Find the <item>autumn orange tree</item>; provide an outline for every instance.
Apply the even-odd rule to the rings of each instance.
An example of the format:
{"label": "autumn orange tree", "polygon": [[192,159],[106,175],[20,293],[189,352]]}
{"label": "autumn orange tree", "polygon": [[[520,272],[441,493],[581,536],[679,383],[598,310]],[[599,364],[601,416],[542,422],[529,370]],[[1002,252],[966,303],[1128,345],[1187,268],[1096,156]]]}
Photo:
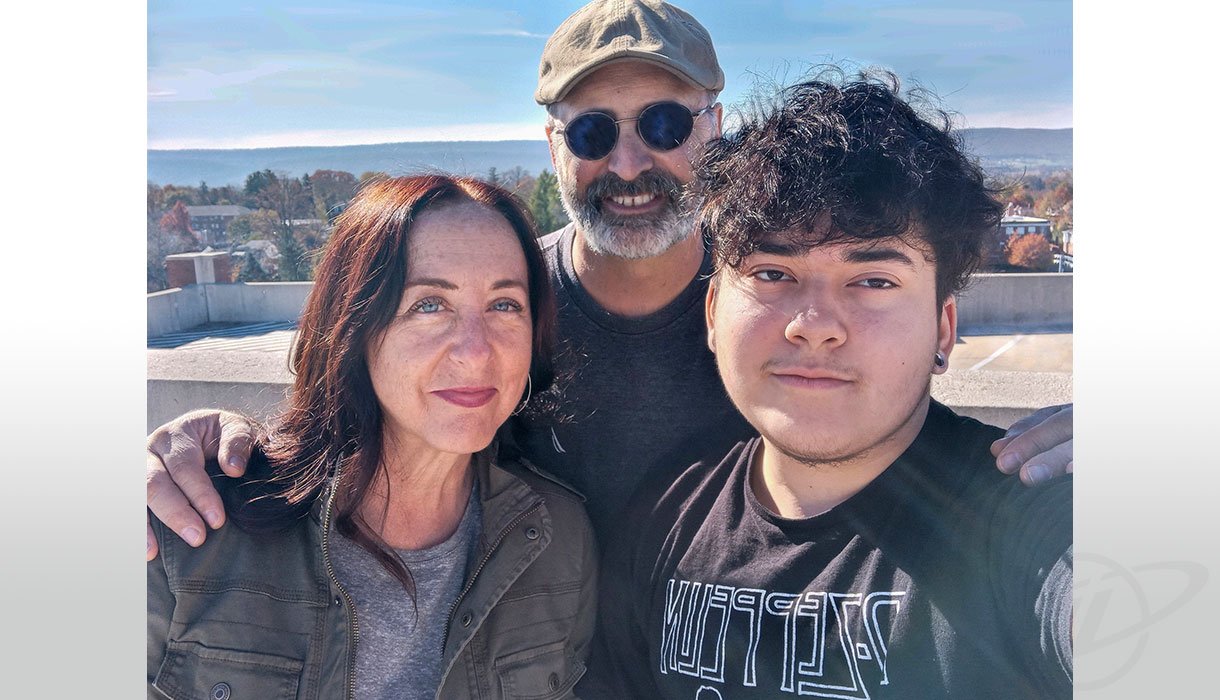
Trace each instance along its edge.
{"label": "autumn orange tree", "polygon": [[172,208],[162,216],[159,222],[159,227],[163,233],[177,238],[181,244],[189,249],[198,247],[199,241],[191,227],[189,213],[181,200],[174,204]]}
{"label": "autumn orange tree", "polygon": [[1007,259],[1010,265],[1034,271],[1045,271],[1050,267],[1052,256],[1050,243],[1043,235],[1035,233],[1016,236],[1009,241],[1007,248]]}

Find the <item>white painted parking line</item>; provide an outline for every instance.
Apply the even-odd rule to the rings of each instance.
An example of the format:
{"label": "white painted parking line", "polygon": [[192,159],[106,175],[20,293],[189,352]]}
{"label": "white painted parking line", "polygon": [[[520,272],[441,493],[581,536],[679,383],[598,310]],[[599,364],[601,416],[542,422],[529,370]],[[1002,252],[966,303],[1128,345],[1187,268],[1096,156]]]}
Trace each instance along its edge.
{"label": "white painted parking line", "polygon": [[1012,348],[1026,336],[1023,335],[1017,335],[995,351],[991,355],[972,366],[968,370],[977,370],[983,367],[998,357]]}

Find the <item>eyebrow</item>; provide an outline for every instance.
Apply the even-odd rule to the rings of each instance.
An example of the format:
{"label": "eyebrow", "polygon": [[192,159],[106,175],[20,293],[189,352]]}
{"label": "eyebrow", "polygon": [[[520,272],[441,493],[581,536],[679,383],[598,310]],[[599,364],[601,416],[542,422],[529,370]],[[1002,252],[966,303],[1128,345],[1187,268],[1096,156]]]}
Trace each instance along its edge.
{"label": "eyebrow", "polygon": [[[453,282],[440,278],[417,278],[419,279],[409,280],[405,286],[408,288],[417,287],[431,287],[449,290],[456,290],[460,287]],[[514,279],[502,279],[495,282],[491,285],[491,289],[496,290],[511,288],[516,288],[524,291],[528,291],[527,285],[522,281]]]}
{"label": "eyebrow", "polygon": [[[885,246],[868,246],[849,249],[843,256],[844,262],[855,263],[893,262],[913,267],[915,263],[908,255],[896,248]],[[760,242],[755,249],[757,253],[786,257],[801,257],[817,246],[812,246],[773,240]]]}
{"label": "eyebrow", "polygon": [[844,261],[852,263],[893,262],[912,267],[916,266],[914,261],[903,252],[895,248],[885,247],[871,247],[869,248],[855,249],[851,250],[844,255]]}

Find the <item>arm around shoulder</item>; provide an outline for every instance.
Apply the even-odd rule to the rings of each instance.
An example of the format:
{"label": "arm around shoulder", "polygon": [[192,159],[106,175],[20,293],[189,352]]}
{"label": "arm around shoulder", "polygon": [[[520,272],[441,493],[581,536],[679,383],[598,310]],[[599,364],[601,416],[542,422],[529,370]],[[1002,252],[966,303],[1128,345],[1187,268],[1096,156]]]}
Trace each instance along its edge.
{"label": "arm around shoulder", "polygon": [[[147,504],[152,516],[159,520],[191,546],[200,546],[205,539],[207,527],[218,528],[225,522],[225,509],[205,467],[208,460],[216,459],[225,475],[235,477],[243,475],[258,433],[258,426],[250,419],[239,414],[213,410],[202,410],[187,413],[157,428],[148,438],[146,448]],[[158,548],[150,526],[148,536],[147,559],[155,558]]]}
{"label": "arm around shoulder", "polygon": [[1049,697],[1071,693],[1073,670],[1072,638],[1073,588],[1072,476],[1057,477],[1039,489],[1027,489],[1017,484],[1012,497],[1001,505],[992,524],[991,550],[995,575],[996,605],[1013,614],[1012,629],[1017,647],[1028,653],[1027,666],[1038,671]]}

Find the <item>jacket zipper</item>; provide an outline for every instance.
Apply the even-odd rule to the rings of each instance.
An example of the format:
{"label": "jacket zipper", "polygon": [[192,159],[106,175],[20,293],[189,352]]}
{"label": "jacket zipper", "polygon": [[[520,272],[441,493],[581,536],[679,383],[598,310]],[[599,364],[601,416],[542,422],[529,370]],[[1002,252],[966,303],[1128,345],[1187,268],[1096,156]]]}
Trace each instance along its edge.
{"label": "jacket zipper", "polygon": [[483,569],[490,560],[495,551],[507,536],[513,530],[525,519],[534,513],[543,505],[543,501],[536,501],[532,506],[515,517],[499,534],[495,540],[490,546],[457,598],[453,602],[450,609],[442,645],[442,651],[447,648],[448,639],[452,625],[455,612]]}
{"label": "jacket zipper", "polygon": [[336,471],[331,483],[330,492],[327,498],[322,521],[322,552],[324,565],[332,582],[342,595],[347,605],[345,612],[348,620],[349,638],[347,672],[347,689],[346,698],[350,700],[354,698],[356,681],[354,671],[355,656],[359,638],[358,620],[354,613],[355,608],[354,602],[335,574],[329,553],[329,537],[333,503],[336,494],[339,477],[339,469],[336,465]]}

